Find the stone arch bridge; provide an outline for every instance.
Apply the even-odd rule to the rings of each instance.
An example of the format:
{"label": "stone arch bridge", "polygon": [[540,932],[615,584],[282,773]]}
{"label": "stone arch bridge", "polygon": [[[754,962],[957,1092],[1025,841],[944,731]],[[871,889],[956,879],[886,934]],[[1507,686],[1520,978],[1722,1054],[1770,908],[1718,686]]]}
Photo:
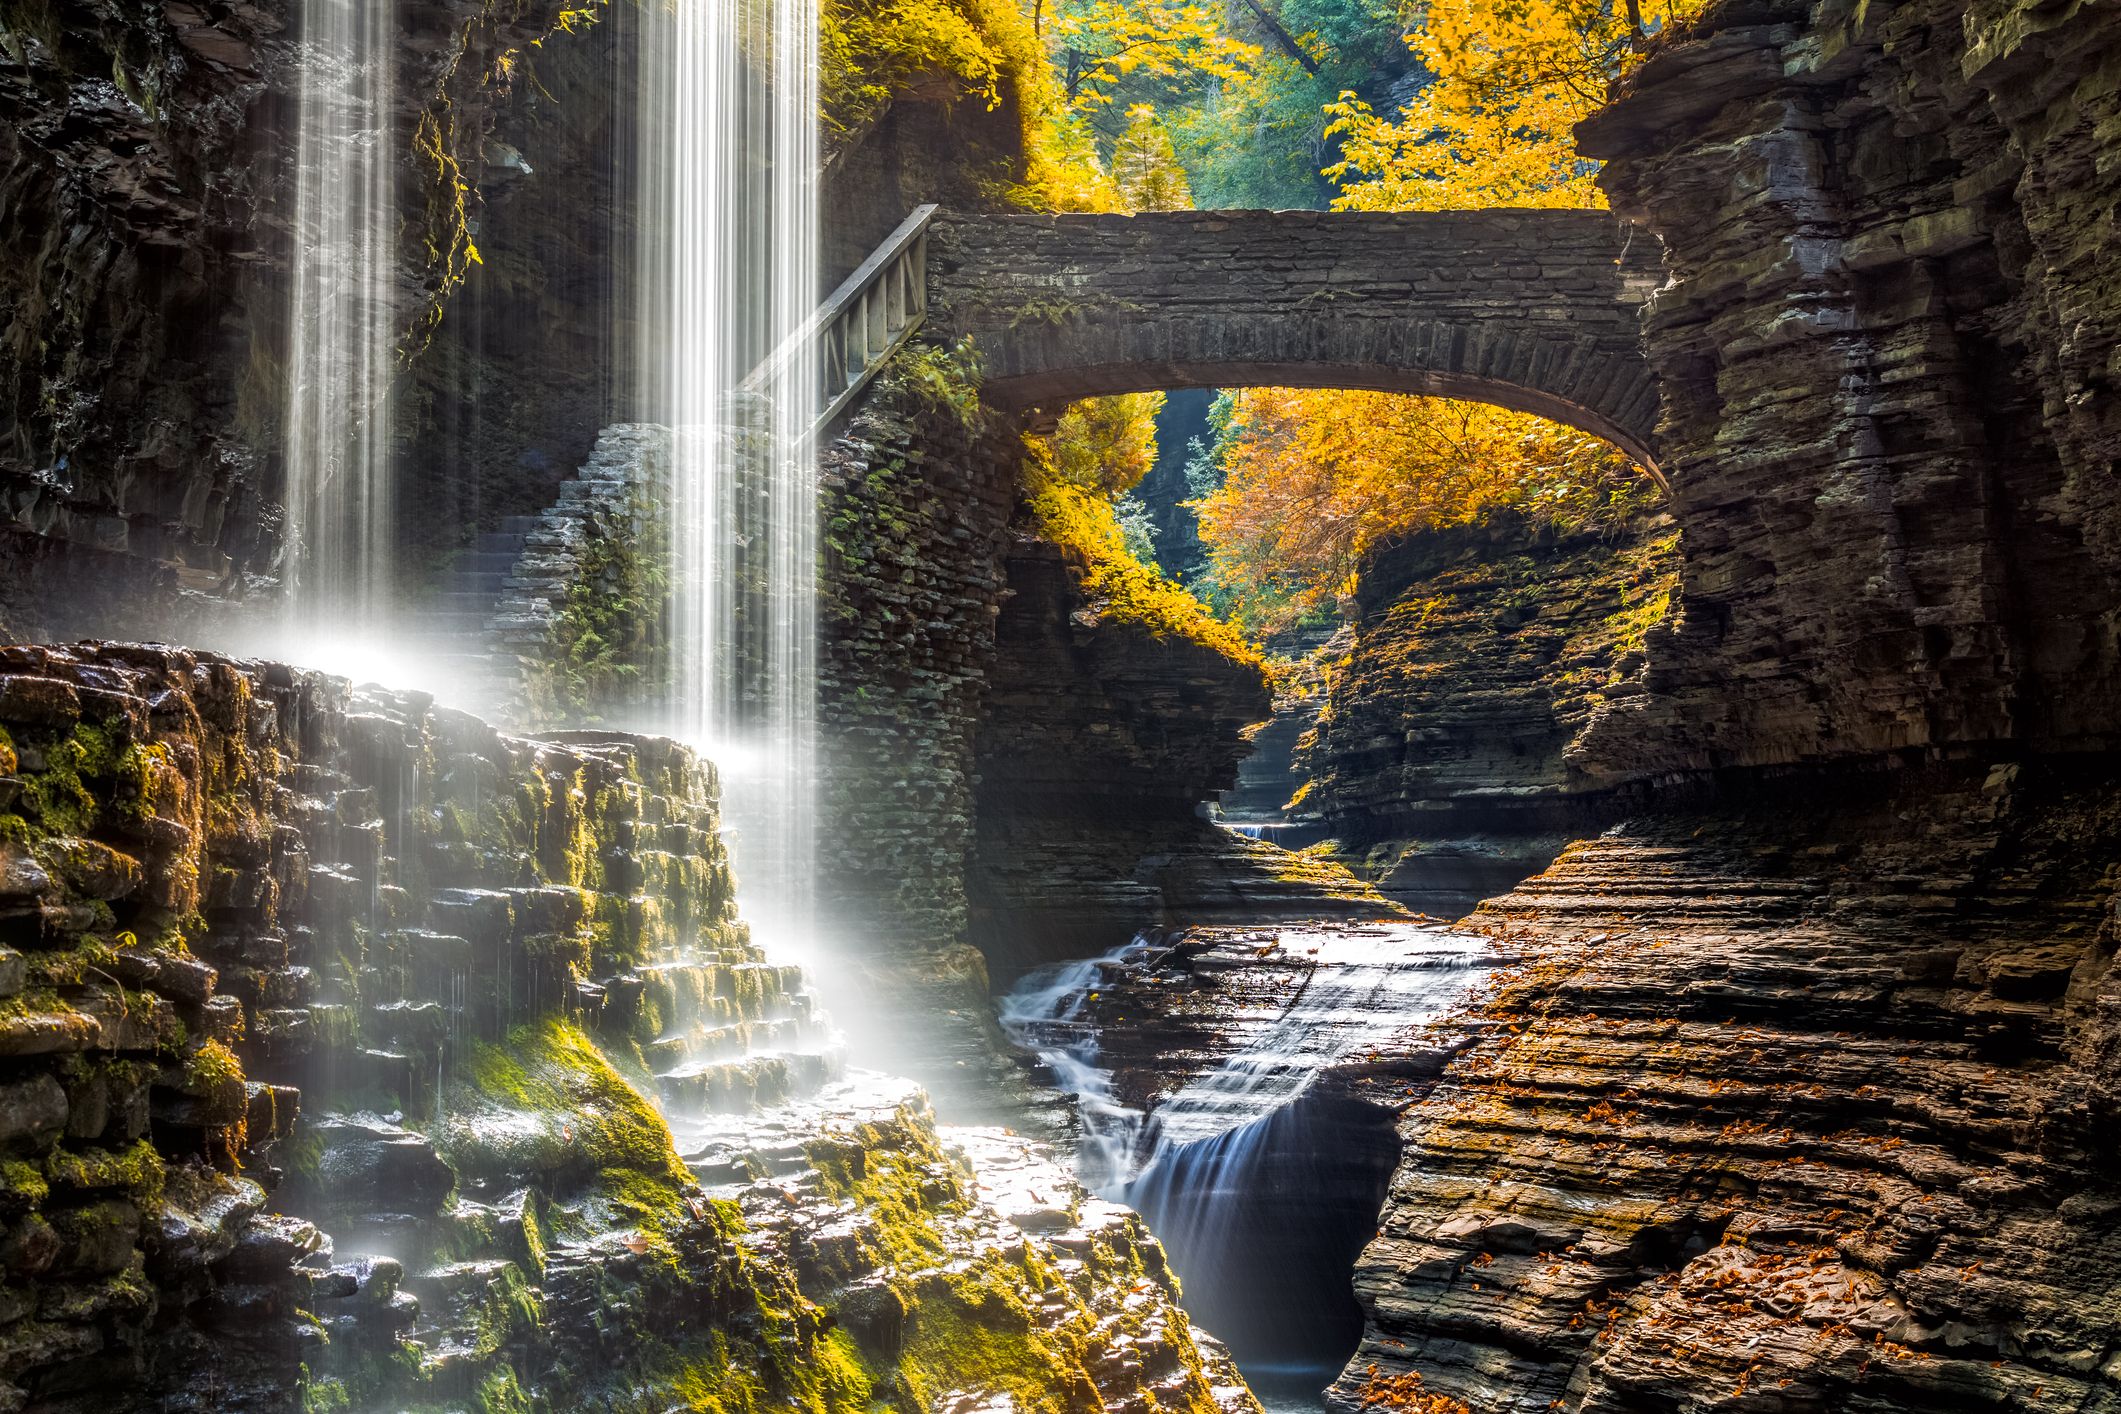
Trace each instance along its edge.
{"label": "stone arch bridge", "polygon": [[1657,395],[1640,344],[1640,307],[1664,277],[1656,241],[1600,211],[1526,209],[1435,213],[1182,212],[1133,215],[938,215],[929,231],[926,276],[930,331],[973,336],[985,360],[987,396],[1004,407],[1055,407],[1083,396],[1187,387],[1277,386],[1359,388],[1477,400],[1545,416],[1612,440],[1656,474]]}

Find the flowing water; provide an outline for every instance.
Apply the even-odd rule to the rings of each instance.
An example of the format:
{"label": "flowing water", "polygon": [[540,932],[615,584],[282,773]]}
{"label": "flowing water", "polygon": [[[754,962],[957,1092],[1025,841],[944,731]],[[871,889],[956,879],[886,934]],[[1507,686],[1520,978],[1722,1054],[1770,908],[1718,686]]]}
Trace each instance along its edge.
{"label": "flowing water", "polygon": [[671,526],[668,728],[717,762],[748,910],[784,956],[804,956],[809,930],[803,912],[814,850],[816,486],[813,434],[819,391],[808,360],[767,358],[803,326],[818,300],[816,0],[740,4],[735,0],[653,0],[648,9],[640,117],[643,218],[638,309],[634,310],[648,415],[675,429],[670,485],[662,498]]}
{"label": "flowing water", "polygon": [[1140,1209],[1168,1248],[1196,1319],[1229,1342],[1247,1376],[1272,1405],[1317,1408],[1317,1393],[1352,1351],[1361,1320],[1348,1288],[1349,1269],[1369,1235],[1399,1146],[1388,1117],[1316,1083],[1331,1068],[1359,1061],[1389,1041],[1454,1009],[1493,960],[1485,939],[1446,928],[1406,924],[1306,925],[1279,935],[1283,954],[1308,963],[1308,976],[1280,1013],[1255,1025],[1232,1024],[1237,1051],[1145,1113],[1122,1102],[1100,1052],[1090,1004],[1125,972],[1152,967],[1164,949],[1141,939],[1102,957],[1029,974],[1000,1004],[1004,1029],[1017,1044],[1036,1053],[1078,1104],[1081,1122],[1078,1174],[1095,1193]]}
{"label": "flowing water", "polygon": [[302,6],[289,359],[285,374],[286,628],[292,637],[381,637],[393,590],[391,412],[399,315],[395,300],[399,217],[394,185],[400,153],[393,129],[395,8],[388,0],[306,0]]}

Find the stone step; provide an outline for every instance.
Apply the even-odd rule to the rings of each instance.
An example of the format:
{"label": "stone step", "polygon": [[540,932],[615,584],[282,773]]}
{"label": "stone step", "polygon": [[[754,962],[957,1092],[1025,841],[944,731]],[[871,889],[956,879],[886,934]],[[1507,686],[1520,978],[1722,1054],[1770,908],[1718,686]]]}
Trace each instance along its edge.
{"label": "stone step", "polygon": [[454,570],[441,581],[443,594],[464,594],[475,593],[491,597],[497,595],[503,588],[512,570],[512,566],[490,570],[467,570],[460,568]]}
{"label": "stone step", "polygon": [[491,593],[467,591],[445,591],[431,596],[426,602],[426,606],[445,613],[477,613],[482,616],[491,610],[497,596]]}
{"label": "stone step", "polygon": [[499,572],[505,573],[511,570],[520,555],[520,546],[513,550],[471,550],[459,555],[453,563],[452,572],[463,571],[474,573]]}
{"label": "stone step", "polygon": [[432,610],[410,616],[410,623],[419,637],[431,639],[449,638],[483,641],[485,627],[490,614],[490,609],[480,608],[467,610]]}

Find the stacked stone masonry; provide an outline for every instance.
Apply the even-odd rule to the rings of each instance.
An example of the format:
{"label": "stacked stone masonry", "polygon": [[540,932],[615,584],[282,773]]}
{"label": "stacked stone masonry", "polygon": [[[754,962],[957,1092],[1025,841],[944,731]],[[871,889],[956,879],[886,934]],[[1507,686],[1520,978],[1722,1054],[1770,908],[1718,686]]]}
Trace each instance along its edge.
{"label": "stacked stone masonry", "polygon": [[1641,359],[1637,313],[1661,275],[1655,247],[1601,212],[1525,210],[1439,213],[1177,212],[1128,216],[944,214],[931,233],[929,287],[935,317],[953,333],[971,335],[987,356],[989,396],[1006,405],[1059,408],[1082,396],[1133,391],[1256,385],[1363,388],[1474,399],[1539,413],[1598,433],[1653,464],[1656,393]]}

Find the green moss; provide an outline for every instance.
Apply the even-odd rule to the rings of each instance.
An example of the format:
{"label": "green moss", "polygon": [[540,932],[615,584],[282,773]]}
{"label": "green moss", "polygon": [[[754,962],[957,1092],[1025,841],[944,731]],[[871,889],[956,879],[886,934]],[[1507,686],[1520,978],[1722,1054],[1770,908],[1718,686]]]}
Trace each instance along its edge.
{"label": "green moss", "polygon": [[501,1368],[490,1373],[480,1382],[477,1393],[477,1407],[481,1414],[532,1414],[534,1405],[519,1383],[515,1371],[509,1368]]}
{"label": "green moss", "polygon": [[525,1279],[521,1271],[511,1264],[504,1268],[490,1284],[476,1316],[473,1354],[480,1359],[490,1358],[512,1343],[535,1334],[542,1327],[544,1316],[542,1297]]}
{"label": "green moss", "polygon": [[110,980],[110,969],[116,962],[114,949],[98,937],[87,935],[72,948],[30,954],[26,973],[31,987],[66,988],[80,987],[96,980]]}
{"label": "green moss", "polygon": [[48,1196],[49,1188],[44,1173],[37,1167],[21,1158],[0,1159],[0,1208],[13,1207],[19,1210],[33,1210],[40,1207]]}
{"label": "green moss", "polygon": [[531,687],[536,708],[547,717],[594,722],[639,700],[643,687],[659,683],[666,673],[669,632],[667,612],[670,559],[668,518],[646,503],[646,491],[636,489],[620,506],[592,508],[583,530],[574,573],[554,624],[550,659],[540,663]]}
{"label": "green moss", "polygon": [[[159,743],[132,743],[110,725],[85,720],[64,733],[34,733],[22,744],[42,758],[42,768],[21,774],[20,825],[5,827],[5,833],[26,843],[46,835],[88,835],[105,826],[136,826],[152,815],[158,771],[166,774],[172,760],[169,747]],[[15,754],[12,738],[7,752]]]}
{"label": "green moss", "polygon": [[299,1384],[302,1414],[337,1414],[352,1408],[352,1394],[340,1379],[327,1376],[321,1377],[314,1376],[306,1364],[301,1367]]}
{"label": "green moss", "polygon": [[240,1084],[244,1078],[241,1062],[226,1045],[216,1039],[207,1039],[196,1048],[186,1062],[185,1080],[187,1085],[202,1093],[223,1089],[232,1084]]}
{"label": "green moss", "polygon": [[470,1179],[535,1179],[547,1184],[556,1198],[601,1208],[603,1220],[660,1232],[683,1217],[690,1180],[660,1113],[615,1067],[612,1060],[576,1023],[556,1017],[512,1028],[505,1043],[477,1042],[466,1048],[450,1075],[438,1140],[443,1157]]}
{"label": "green moss", "polygon": [[902,1378],[912,1402],[920,1409],[935,1408],[943,1395],[955,1389],[974,1388],[1011,1394],[1021,1409],[1053,1411],[1073,1407],[1071,1381],[1055,1377],[1065,1374],[1088,1381],[1078,1365],[1032,1332],[1029,1313],[1007,1288],[969,1278],[955,1285],[949,1299],[928,1298],[915,1311],[901,1361]]}
{"label": "green moss", "polygon": [[168,1175],[165,1163],[149,1142],[143,1140],[121,1149],[55,1150],[45,1161],[44,1174],[55,1185],[87,1191],[122,1190],[137,1206],[148,1207],[160,1198]]}

